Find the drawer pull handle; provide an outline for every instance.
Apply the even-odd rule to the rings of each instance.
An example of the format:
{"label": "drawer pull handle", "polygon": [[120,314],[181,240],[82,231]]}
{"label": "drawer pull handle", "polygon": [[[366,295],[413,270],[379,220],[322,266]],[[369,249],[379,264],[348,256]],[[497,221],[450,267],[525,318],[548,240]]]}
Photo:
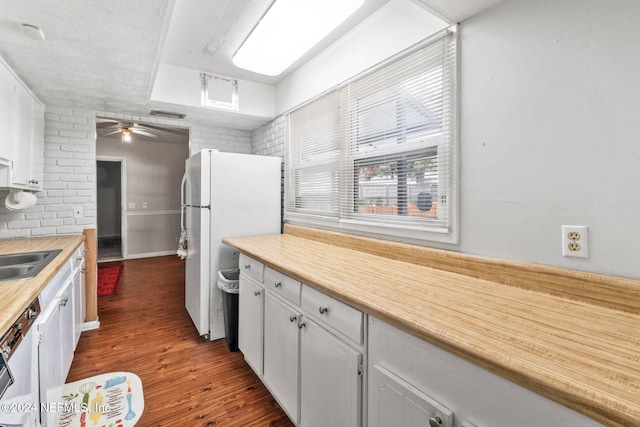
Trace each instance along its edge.
{"label": "drawer pull handle", "polygon": [[86,268],[83,268],[79,271],[81,271],[81,273],[86,273]]}
{"label": "drawer pull handle", "polygon": [[328,312],[328,307],[324,306],[320,306],[319,308],[319,312],[320,314],[324,314]]}
{"label": "drawer pull handle", "polygon": [[306,325],[304,322],[300,321],[299,323],[298,321],[298,328],[300,329],[302,329],[307,326]]}
{"label": "drawer pull handle", "polygon": [[244,270],[245,269],[249,270],[251,267],[251,265],[249,264],[245,264],[244,266]]}
{"label": "drawer pull handle", "polygon": [[254,291],[254,296],[260,296],[260,292],[261,291],[258,290]]}
{"label": "drawer pull handle", "polygon": [[429,420],[429,426],[432,427],[438,427],[443,424],[441,423],[443,422],[441,418],[437,416],[433,417],[432,416]]}
{"label": "drawer pull handle", "polygon": [[277,288],[281,287],[282,283],[283,282],[278,281],[274,283],[274,286]]}
{"label": "drawer pull handle", "polygon": [[60,306],[62,306],[63,307],[67,305],[68,301],[68,297],[66,297],[60,301]]}
{"label": "drawer pull handle", "polygon": [[297,315],[290,315],[289,319],[292,323],[296,321],[297,319]]}

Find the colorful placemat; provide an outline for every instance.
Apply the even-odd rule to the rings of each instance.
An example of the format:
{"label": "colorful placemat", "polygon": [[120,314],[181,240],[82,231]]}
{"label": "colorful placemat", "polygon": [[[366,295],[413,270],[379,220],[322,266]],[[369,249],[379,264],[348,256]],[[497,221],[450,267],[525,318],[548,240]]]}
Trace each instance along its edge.
{"label": "colorful placemat", "polygon": [[114,267],[102,267],[98,268],[97,279],[97,290],[98,296],[105,296],[115,294],[117,290],[123,268],[123,266],[116,266]]}
{"label": "colorful placemat", "polygon": [[129,372],[111,372],[64,385],[62,392],[63,407],[65,410],[59,413],[54,424],[58,427],[130,427],[136,425],[144,409],[144,396],[142,392],[142,382],[138,376]]}

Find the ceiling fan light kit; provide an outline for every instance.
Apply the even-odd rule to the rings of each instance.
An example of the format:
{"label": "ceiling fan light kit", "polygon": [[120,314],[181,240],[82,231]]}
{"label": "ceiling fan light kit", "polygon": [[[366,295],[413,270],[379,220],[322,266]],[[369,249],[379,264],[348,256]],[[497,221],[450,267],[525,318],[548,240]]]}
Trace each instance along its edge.
{"label": "ceiling fan light kit", "polygon": [[131,130],[128,129],[130,128],[123,127],[122,132],[122,143],[131,143],[132,139],[132,135],[133,137]]}

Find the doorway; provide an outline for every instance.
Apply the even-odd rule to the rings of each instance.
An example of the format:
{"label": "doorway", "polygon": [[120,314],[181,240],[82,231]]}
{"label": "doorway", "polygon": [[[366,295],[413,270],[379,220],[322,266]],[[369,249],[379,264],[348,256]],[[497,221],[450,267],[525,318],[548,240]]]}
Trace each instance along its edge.
{"label": "doorway", "polygon": [[97,222],[98,244],[98,262],[124,259],[123,248],[122,192],[123,182],[122,176],[123,168],[123,159],[110,159],[103,157],[98,157],[96,168],[97,182]]}

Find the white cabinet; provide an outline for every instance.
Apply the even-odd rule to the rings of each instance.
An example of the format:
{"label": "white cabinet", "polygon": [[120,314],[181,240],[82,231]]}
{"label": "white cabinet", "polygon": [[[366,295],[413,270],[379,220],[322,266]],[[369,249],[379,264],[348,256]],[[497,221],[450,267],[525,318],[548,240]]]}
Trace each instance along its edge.
{"label": "white cabinet", "polygon": [[[364,314],[344,304],[248,257],[241,255],[239,346],[247,361],[258,374],[289,417],[298,426],[359,426],[364,424],[363,420],[364,336]],[[262,322],[255,318],[262,316]]]}
{"label": "white cabinet", "polygon": [[281,299],[269,291],[265,297],[264,322],[264,367],[263,380],[289,417],[297,424],[299,413],[299,347],[300,336],[298,322],[300,318],[299,309]]}
{"label": "white cabinet", "polygon": [[13,155],[13,151],[11,141],[12,111],[12,104],[14,85],[14,77],[10,71],[0,62],[0,161],[10,161]]}
{"label": "white cabinet", "polygon": [[474,425],[480,427],[529,427],[546,426],[563,427],[570,426],[593,427],[602,425],[589,418],[479,367],[440,348],[413,336],[373,317],[369,317],[368,378],[368,426],[373,427],[429,425],[429,418],[438,417],[444,422],[437,425],[459,427]]}
{"label": "white cabinet", "polygon": [[[39,383],[41,403],[51,403],[60,402],[62,390],[73,359],[74,346],[73,327],[73,309],[72,305],[73,291],[71,280],[68,276],[67,279],[36,322],[36,328],[38,335],[38,349]],[[41,421],[44,426],[51,426],[56,412],[41,412]]]}
{"label": "white cabinet", "polygon": [[344,426],[358,426],[362,424],[360,420],[362,400],[362,353],[348,345],[324,329],[320,325],[309,318],[305,318],[303,322],[304,326],[301,333],[301,420],[300,425],[305,427]]}
{"label": "white cabinet", "polygon": [[239,285],[239,314],[238,337],[238,345],[243,354],[246,361],[256,373],[261,377],[263,373],[263,321],[264,291],[263,287],[241,273]]}
{"label": "white cabinet", "polygon": [[36,99],[21,81],[17,79],[4,63],[0,60],[0,136],[0,164],[8,164],[12,166],[2,171],[1,186],[34,190],[42,190],[43,182],[44,150],[44,105]]}
{"label": "white cabinet", "polygon": [[74,350],[78,343],[82,331],[82,327],[85,320],[86,308],[85,272],[85,246],[83,243],[74,254],[71,259],[72,269],[73,303],[73,322],[74,344]]}

